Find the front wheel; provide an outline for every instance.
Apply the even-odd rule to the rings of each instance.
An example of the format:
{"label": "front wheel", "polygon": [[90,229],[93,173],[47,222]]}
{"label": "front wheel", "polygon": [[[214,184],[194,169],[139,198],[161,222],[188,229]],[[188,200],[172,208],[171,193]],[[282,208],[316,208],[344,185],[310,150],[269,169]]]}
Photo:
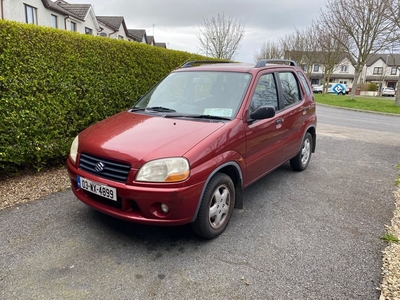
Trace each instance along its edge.
{"label": "front wheel", "polygon": [[234,185],[230,177],[223,173],[216,173],[207,186],[201,202],[198,214],[196,219],[192,224],[193,231],[200,236],[209,239],[215,238],[223,232],[227,226],[232,215],[235,203],[235,190]]}
{"label": "front wheel", "polygon": [[306,169],[309,163],[311,158],[313,141],[312,136],[309,132],[307,132],[303,140],[303,142],[300,150],[296,156],[290,160],[290,163],[293,170],[298,171],[302,171]]}

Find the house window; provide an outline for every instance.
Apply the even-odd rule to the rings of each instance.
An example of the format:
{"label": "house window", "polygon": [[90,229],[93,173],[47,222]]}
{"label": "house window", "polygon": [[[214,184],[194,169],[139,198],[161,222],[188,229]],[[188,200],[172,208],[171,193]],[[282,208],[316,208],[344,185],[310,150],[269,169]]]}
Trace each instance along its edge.
{"label": "house window", "polygon": [[71,22],[71,28],[70,26],[71,31],[75,31],[73,32],[77,31],[77,24],[75,22]]}
{"label": "house window", "polygon": [[397,67],[391,67],[391,75],[397,75]]}
{"label": "house window", "polygon": [[85,27],[85,34],[93,35],[93,30],[91,28]]}
{"label": "house window", "polygon": [[305,65],[301,65],[302,70],[305,72],[307,72],[307,66]]}
{"label": "house window", "polygon": [[383,68],[381,67],[374,67],[373,72],[374,75],[382,75],[383,73]]}
{"label": "house window", "polygon": [[319,64],[314,64],[314,68],[313,71],[315,72],[319,72]]}
{"label": "house window", "polygon": [[34,7],[24,4],[25,8],[25,11],[26,23],[31,24],[37,24],[37,9]]}
{"label": "house window", "polygon": [[58,21],[57,16],[53,15],[51,15],[51,27],[54,28],[58,28]]}
{"label": "house window", "polygon": [[341,67],[340,71],[343,72],[348,72],[348,66],[346,65],[341,65]]}

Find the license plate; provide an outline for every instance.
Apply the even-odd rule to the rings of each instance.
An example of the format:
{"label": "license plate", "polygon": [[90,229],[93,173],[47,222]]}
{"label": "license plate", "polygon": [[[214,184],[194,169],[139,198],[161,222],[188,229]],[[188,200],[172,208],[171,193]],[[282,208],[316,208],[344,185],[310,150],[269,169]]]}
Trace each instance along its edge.
{"label": "license plate", "polygon": [[78,187],[95,194],[111,200],[117,201],[117,194],[116,189],[87,179],[80,176],[77,176]]}

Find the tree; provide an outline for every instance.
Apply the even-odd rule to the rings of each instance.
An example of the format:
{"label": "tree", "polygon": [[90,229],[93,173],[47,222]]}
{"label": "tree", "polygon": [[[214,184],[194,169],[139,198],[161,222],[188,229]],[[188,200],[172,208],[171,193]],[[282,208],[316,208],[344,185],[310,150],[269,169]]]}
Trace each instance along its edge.
{"label": "tree", "polygon": [[215,58],[231,60],[234,56],[236,52],[240,47],[245,34],[245,25],[232,17],[227,17],[223,14],[219,14],[215,17],[212,17],[208,19],[204,19],[203,27],[200,27],[197,35],[200,45],[200,49],[206,56],[210,56]]}
{"label": "tree", "polygon": [[284,51],[281,45],[277,42],[270,41],[266,41],[261,45],[261,49],[259,51],[255,52],[254,57],[255,62],[258,62],[259,60],[266,59],[280,59],[284,57]]}
{"label": "tree", "polygon": [[[327,85],[330,81],[331,75],[340,67],[339,63],[343,61],[348,55],[346,52],[346,47],[343,46],[344,41],[348,40],[346,34],[343,30],[338,29],[336,32],[336,36],[339,37],[340,35],[340,39],[336,39],[331,36],[325,29],[325,24],[322,22],[317,22],[313,24],[314,30],[316,34],[315,38],[319,41],[319,49],[320,51],[317,56],[320,63],[324,66],[323,71],[324,75],[323,80],[323,85],[324,87],[323,92],[326,93]],[[342,42],[337,41],[341,40]]]}
{"label": "tree", "polygon": [[319,48],[319,42],[315,32],[315,28],[311,26],[301,30],[296,29],[294,33],[285,36],[285,38],[281,39],[282,46],[284,50],[284,55],[286,59],[290,59],[296,61],[298,65],[302,66],[306,71],[307,76],[310,77],[314,63],[317,63],[317,55]]}
{"label": "tree", "polygon": [[[393,38],[393,42],[390,48],[392,54],[393,49],[398,49],[400,46],[400,14],[399,10],[400,0],[394,0],[393,4],[388,8],[387,13],[387,18],[391,21],[392,21],[394,25]],[[400,87],[400,74],[399,72],[397,87],[397,91],[394,103],[395,106],[400,106],[400,95],[399,91]],[[395,66],[399,63],[395,61],[394,56],[392,56],[393,64]],[[387,62],[389,60],[386,60],[386,64]]]}
{"label": "tree", "polygon": [[[355,59],[355,72],[351,95],[352,101],[355,97],[355,92],[362,70],[365,65],[368,58],[371,54],[375,54],[379,51],[386,48],[390,41],[391,34],[393,30],[393,23],[389,19],[386,12],[393,4],[393,0],[327,0],[326,5],[326,11],[321,11],[321,19],[326,27],[325,30],[336,40],[343,45],[347,52],[352,54]],[[343,40],[343,31],[347,34],[347,38]],[[336,32],[340,32],[339,36]]]}

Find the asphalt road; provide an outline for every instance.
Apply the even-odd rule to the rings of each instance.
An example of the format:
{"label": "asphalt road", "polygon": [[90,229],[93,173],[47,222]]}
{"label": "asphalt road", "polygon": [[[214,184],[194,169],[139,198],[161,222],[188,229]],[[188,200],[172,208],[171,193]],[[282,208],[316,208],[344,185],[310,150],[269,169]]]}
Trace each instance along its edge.
{"label": "asphalt road", "polygon": [[390,223],[394,206],[394,183],[397,173],[396,165],[400,163],[400,117],[368,114],[318,106],[319,119],[317,149],[307,170],[300,173],[293,172],[287,164],[274,171],[244,191],[244,210],[236,211],[224,235],[210,241],[201,240],[192,233],[189,226],[175,227],[150,227],[127,223],[98,213],[75,199],[70,190],[54,194],[18,208],[12,208],[0,211],[0,299],[364,299],[378,299],[381,267],[381,253],[387,244],[379,239],[385,232],[384,225]]}

